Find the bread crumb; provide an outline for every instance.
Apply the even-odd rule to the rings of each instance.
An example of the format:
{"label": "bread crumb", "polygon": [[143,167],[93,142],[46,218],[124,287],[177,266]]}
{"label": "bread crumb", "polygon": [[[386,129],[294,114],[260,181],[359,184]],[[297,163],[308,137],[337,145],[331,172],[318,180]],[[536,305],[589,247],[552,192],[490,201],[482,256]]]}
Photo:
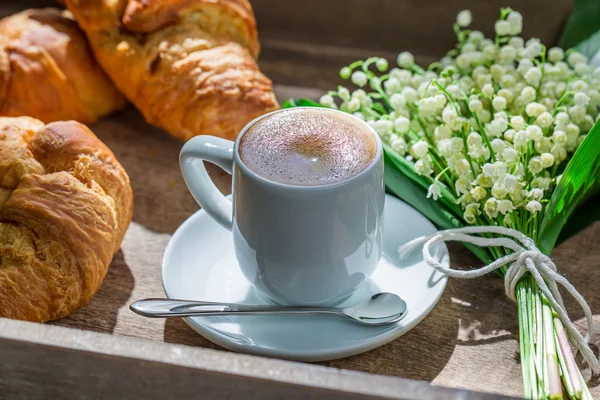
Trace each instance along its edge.
{"label": "bread crumb", "polygon": [[121,41],[116,47],[117,52],[123,53],[128,51],[130,48],[129,44],[125,41]]}

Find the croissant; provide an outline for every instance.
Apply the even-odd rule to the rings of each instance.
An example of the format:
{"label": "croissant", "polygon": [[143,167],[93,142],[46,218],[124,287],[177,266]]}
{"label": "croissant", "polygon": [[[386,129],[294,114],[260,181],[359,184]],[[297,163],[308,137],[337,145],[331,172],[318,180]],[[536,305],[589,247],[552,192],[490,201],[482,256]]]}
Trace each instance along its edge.
{"label": "croissant", "polygon": [[116,85],[141,112],[149,123],[159,126],[177,137],[185,139],[201,134],[210,134],[233,139],[247,122],[260,115],[278,108],[270,80],[260,73],[255,59],[259,50],[255,21],[251,6],[247,0],[65,0],[66,4],[86,34],[97,59]]}
{"label": "croissant", "polygon": [[27,10],[0,20],[0,115],[9,116],[29,115],[47,122],[69,119],[73,119],[87,123],[125,106],[125,99],[115,87],[94,59],[84,36],[68,12],[48,8]]}
{"label": "croissant", "polygon": [[85,126],[75,121],[56,122],[45,125],[42,121],[28,117],[0,117],[0,317],[42,322],[62,318],[88,302],[100,286],[112,257],[119,247],[132,216],[133,196],[128,176],[109,149]]}

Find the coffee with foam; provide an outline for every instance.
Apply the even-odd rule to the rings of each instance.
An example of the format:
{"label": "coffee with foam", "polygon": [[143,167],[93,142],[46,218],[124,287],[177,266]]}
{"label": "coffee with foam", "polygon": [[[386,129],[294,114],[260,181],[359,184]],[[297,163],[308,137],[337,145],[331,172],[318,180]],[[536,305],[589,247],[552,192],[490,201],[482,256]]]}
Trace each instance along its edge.
{"label": "coffee with foam", "polygon": [[307,186],[317,186],[343,181],[357,175],[371,164],[377,152],[377,142],[373,132],[362,122],[349,115],[321,108],[302,108],[273,113],[258,121],[246,131],[239,144],[239,154],[243,163],[256,174],[269,180],[292,185]]}

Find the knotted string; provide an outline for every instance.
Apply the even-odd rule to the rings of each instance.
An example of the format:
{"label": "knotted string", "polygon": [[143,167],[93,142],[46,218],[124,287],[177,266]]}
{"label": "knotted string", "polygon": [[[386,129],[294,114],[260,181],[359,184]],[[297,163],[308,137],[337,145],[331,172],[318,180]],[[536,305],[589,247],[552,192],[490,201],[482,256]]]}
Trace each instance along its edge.
{"label": "knotted string", "polygon": [[[545,297],[564,326],[569,336],[581,354],[583,358],[592,369],[597,369],[598,361],[588,344],[590,338],[593,334],[593,319],[591,310],[583,297],[567,280],[557,272],[557,268],[553,261],[539,250],[531,238],[516,230],[508,228],[495,226],[473,226],[441,231],[431,235],[417,238],[401,246],[399,250],[400,256],[403,257],[418,245],[423,244],[423,255],[425,262],[436,270],[448,276],[457,278],[468,279],[480,277],[509,264],[505,277],[505,290],[508,297],[516,302],[515,294],[517,283],[526,272],[531,273]],[[502,257],[493,262],[478,269],[463,271],[444,267],[431,253],[430,247],[438,242],[446,242],[453,241],[468,243],[483,247],[502,247],[510,249],[514,252]],[[558,289],[560,283],[578,303],[584,312],[587,323],[587,333],[584,338],[571,321],[569,317]],[[510,236],[518,241],[505,237],[487,238],[472,234],[489,233]]]}

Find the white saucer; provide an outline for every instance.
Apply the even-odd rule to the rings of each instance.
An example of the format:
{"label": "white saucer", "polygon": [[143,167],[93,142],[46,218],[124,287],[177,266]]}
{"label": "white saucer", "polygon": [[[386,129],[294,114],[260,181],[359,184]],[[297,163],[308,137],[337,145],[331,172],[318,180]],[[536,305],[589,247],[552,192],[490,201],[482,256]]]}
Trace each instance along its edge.
{"label": "white saucer", "polygon": [[[370,295],[384,291],[398,294],[407,302],[408,314],[400,322],[386,326],[363,326],[341,318],[324,316],[238,316],[185,318],[186,322],[201,335],[222,347],[234,351],[302,361],[321,361],[351,356],[376,348],[397,338],[419,323],[433,308],[441,296],[446,285],[446,277],[430,268],[423,260],[420,250],[415,251],[406,259],[398,260],[397,250],[400,245],[416,237],[435,232],[436,228],[422,215],[400,200],[390,195],[386,195],[384,218],[384,256],[370,280],[340,306],[356,304]],[[164,256],[162,270],[163,287],[168,298],[260,304],[265,304],[264,300],[255,293],[240,271],[235,258],[231,233],[214,221],[200,209],[179,227],[168,244]],[[449,261],[447,248],[442,245],[434,249],[447,265]]]}

